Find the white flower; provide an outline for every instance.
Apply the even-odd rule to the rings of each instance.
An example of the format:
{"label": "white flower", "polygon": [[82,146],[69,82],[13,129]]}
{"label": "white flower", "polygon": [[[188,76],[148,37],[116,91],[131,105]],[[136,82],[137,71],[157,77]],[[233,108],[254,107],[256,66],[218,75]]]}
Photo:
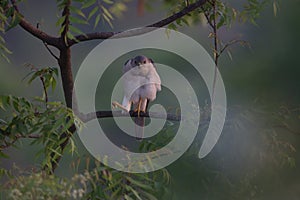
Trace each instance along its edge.
{"label": "white flower", "polygon": [[10,194],[9,196],[14,199],[18,198],[18,197],[22,196],[22,192],[21,191],[17,189],[13,189]]}
{"label": "white flower", "polygon": [[85,192],[84,190],[80,188],[78,191],[78,194],[79,198],[82,198]]}
{"label": "white flower", "polygon": [[77,190],[74,189],[72,192],[72,196],[75,200],[77,197]]}

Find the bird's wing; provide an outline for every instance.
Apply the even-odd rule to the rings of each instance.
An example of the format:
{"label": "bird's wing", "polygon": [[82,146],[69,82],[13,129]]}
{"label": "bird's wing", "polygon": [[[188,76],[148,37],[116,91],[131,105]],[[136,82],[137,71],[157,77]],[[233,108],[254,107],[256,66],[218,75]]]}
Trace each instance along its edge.
{"label": "bird's wing", "polygon": [[156,67],[153,63],[153,67],[150,72],[148,78],[149,76],[149,82],[154,83],[155,83],[156,89],[157,91],[161,91],[161,80],[156,70]]}
{"label": "bird's wing", "polygon": [[[139,91],[135,92],[135,91],[138,81],[139,83],[138,77],[133,75],[130,71],[132,69],[131,60],[131,59],[124,64],[123,69],[123,75],[122,79],[123,83],[124,97],[125,95],[127,99],[132,102],[132,101],[136,102],[138,101],[138,97],[137,92]],[[125,106],[127,105],[122,105]]]}
{"label": "bird's wing", "polygon": [[132,67],[132,63],[131,65],[132,59],[130,59],[126,61],[123,66],[123,74],[130,70]]}

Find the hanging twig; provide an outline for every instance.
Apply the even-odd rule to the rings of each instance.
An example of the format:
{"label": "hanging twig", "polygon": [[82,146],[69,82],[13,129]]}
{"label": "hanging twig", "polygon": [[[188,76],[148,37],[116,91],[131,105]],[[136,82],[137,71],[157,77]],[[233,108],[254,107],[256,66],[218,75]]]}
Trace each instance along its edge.
{"label": "hanging twig", "polygon": [[58,61],[59,59],[59,57],[54,54],[52,50],[51,50],[46,42],[43,42],[44,45],[50,54]]}

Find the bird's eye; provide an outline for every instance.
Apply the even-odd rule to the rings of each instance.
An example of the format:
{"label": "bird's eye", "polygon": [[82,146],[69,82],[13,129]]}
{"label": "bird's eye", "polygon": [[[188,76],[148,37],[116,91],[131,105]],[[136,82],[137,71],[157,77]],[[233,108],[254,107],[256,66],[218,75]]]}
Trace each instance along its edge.
{"label": "bird's eye", "polygon": [[143,61],[143,64],[146,64],[146,61]]}
{"label": "bird's eye", "polygon": [[134,64],[137,65],[137,61],[134,61]]}

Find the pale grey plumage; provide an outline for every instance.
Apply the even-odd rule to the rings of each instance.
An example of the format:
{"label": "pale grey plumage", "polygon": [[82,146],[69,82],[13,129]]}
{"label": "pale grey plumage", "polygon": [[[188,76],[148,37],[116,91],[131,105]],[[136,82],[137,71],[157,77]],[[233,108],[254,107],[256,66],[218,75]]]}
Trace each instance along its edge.
{"label": "pale grey plumage", "polygon": [[161,81],[159,76],[154,65],[153,61],[145,56],[136,56],[136,57],[127,61],[123,68],[124,77],[123,75],[124,96],[122,105],[129,111],[132,103],[134,105],[137,105],[141,97],[142,101],[143,99],[142,104],[141,111],[145,111],[146,105],[145,100],[153,101],[156,97],[156,93],[161,90]]}
{"label": "pale grey plumage", "polygon": [[[128,60],[123,67],[123,80],[124,96],[122,104],[128,112],[131,108],[132,103],[134,108],[134,109],[140,111],[146,112],[148,101],[153,101],[156,97],[156,93],[161,90],[161,81],[154,64],[152,59],[146,57],[146,56],[141,55]],[[142,127],[144,123],[144,119],[137,119],[136,123]],[[139,135],[136,137],[141,137],[142,134],[136,133]],[[138,130],[138,132],[142,132],[144,130]]]}

